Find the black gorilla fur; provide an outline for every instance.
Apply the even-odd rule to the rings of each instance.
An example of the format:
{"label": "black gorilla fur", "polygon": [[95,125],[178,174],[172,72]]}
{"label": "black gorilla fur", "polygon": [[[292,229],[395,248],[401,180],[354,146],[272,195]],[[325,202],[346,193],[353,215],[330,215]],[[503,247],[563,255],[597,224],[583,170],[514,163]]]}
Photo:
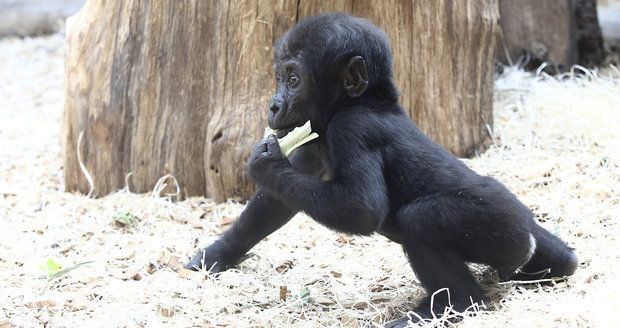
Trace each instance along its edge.
{"label": "black gorilla fur", "polygon": [[[466,263],[470,262],[486,264],[496,269],[501,279],[533,279],[571,275],[579,264],[571,248],[537,224],[531,211],[501,184],[492,178],[480,176],[423,134],[405,114],[399,103],[392,75],[392,60],[387,37],[381,30],[366,20],[343,14],[324,14],[304,19],[284,34],[278,42],[274,53],[277,90],[269,109],[268,123],[281,136],[310,119],[320,138],[297,149],[289,160],[283,156],[275,137],[264,138],[255,148],[249,160],[248,172],[260,188],[234,225],[212,245],[198,252],[188,266],[219,272],[235,265],[246,252],[262,239],[283,225],[298,212],[303,211],[318,222],[334,230],[351,234],[368,235],[377,232],[402,245],[414,271],[429,295],[443,288],[450,289],[450,302],[455,310],[462,311],[474,302],[483,303],[486,298],[481,288],[472,276]],[[424,319],[443,312],[448,303],[447,293],[439,293],[430,308],[430,295],[413,310]],[[391,327],[406,326],[408,318],[404,317],[387,324]]]}

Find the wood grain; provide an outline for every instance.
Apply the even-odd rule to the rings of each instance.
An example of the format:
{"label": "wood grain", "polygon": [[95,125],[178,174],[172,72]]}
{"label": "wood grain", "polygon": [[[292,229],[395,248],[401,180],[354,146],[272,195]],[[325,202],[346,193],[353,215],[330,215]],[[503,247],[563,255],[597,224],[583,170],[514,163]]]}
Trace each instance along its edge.
{"label": "wood grain", "polygon": [[326,11],[342,11],[369,18],[386,31],[391,40],[395,61],[395,77],[402,94],[402,103],[414,121],[433,138],[458,155],[471,155],[489,143],[487,127],[492,121],[492,62],[498,16],[497,0],[392,0],[379,2],[367,0],[314,1],[310,0],[176,1],[149,2],[133,0],[90,1],[67,25],[66,97],[63,142],[66,191],[88,192],[89,186],[79,167],[77,159],[77,137],[83,133],[80,151],[85,165],[94,179],[95,194],[101,196],[124,187],[127,174],[132,173],[128,187],[135,192],[149,192],[161,176],[172,173],[181,187],[181,198],[191,195],[206,195],[219,201],[232,197],[246,199],[255,189],[245,173],[245,164],[250,150],[260,137],[266,124],[267,105],[274,85],[271,69],[273,45],[279,36],[300,18]]}

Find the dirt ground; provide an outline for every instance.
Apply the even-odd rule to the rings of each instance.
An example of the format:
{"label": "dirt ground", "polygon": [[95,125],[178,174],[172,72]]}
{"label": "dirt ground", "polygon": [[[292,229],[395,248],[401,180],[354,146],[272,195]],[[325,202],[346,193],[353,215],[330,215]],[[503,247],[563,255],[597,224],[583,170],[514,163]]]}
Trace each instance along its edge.
{"label": "dirt ground", "polygon": [[[399,247],[381,237],[349,237],[331,232],[301,215],[252,250],[246,262],[216,279],[204,272],[191,274],[179,268],[197,248],[210,243],[244,207],[235,203],[217,204],[205,198],[194,198],[176,204],[154,194],[137,195],[122,191],[98,200],[63,192],[59,133],[61,125],[63,84],[63,36],[59,34],[42,38],[0,40],[0,243],[0,327],[226,327],[373,327],[402,315],[424,294]],[[458,323],[457,327],[616,327],[620,322],[620,246],[618,238],[620,231],[620,72],[609,68],[597,73],[577,71],[559,78],[538,76],[510,68],[496,82],[494,144],[487,152],[465,163],[482,173],[491,175],[503,182],[534,210],[541,224],[566,240],[577,252],[581,265],[573,277],[544,286],[511,282],[499,284],[492,270],[479,266],[471,267],[493,299],[487,311]],[[66,268],[76,264],[93,261],[49,281],[44,266],[50,259]],[[126,227],[114,221],[125,221]]]}

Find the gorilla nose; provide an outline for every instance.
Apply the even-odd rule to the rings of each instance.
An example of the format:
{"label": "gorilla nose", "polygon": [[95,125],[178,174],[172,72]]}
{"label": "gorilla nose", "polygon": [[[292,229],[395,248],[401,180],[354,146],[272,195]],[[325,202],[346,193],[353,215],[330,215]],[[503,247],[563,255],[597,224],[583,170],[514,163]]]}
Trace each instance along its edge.
{"label": "gorilla nose", "polygon": [[278,96],[274,96],[271,101],[270,108],[270,109],[274,114],[279,112],[284,106],[284,101],[282,97]]}

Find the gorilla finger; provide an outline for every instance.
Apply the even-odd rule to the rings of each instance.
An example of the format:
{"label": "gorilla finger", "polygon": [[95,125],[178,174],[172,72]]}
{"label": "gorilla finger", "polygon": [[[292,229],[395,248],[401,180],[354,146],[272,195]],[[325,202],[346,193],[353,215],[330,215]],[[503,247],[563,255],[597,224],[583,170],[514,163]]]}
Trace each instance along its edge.
{"label": "gorilla finger", "polygon": [[268,151],[267,145],[264,139],[263,138],[255,147],[253,153],[258,154],[266,152]]}
{"label": "gorilla finger", "polygon": [[281,150],[278,142],[275,136],[274,135],[270,135],[267,139],[267,145],[268,151],[270,154],[279,155],[281,154]]}

